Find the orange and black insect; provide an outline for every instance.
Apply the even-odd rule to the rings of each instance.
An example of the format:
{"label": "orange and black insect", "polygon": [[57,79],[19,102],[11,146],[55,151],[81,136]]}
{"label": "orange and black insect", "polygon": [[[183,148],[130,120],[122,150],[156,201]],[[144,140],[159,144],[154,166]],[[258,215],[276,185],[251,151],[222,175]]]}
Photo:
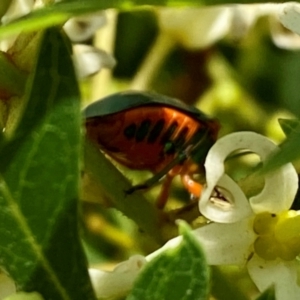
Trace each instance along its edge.
{"label": "orange and black insect", "polygon": [[193,197],[200,197],[202,185],[193,179],[193,175],[199,173],[203,165],[206,154],[216,139],[220,124],[214,119],[210,118],[196,108],[187,105],[178,100],[152,92],[145,92],[129,91],[114,94],[91,104],[85,109],[86,129],[87,136],[98,145],[100,149],[121,164],[131,169],[144,170],[149,170],[156,175],[146,183],[134,187],[128,192],[132,192],[138,189],[150,187],[151,184],[165,176],[161,192],[157,204],[161,209],[165,204],[167,200],[171,183],[174,176],[180,175],[184,186]]}

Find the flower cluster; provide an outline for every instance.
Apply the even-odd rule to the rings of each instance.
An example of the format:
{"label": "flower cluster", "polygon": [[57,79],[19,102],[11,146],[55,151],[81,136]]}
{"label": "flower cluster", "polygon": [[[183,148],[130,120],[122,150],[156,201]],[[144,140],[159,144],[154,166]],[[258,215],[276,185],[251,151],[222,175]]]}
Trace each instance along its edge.
{"label": "flower cluster", "polygon": [[164,8],[157,11],[160,27],[163,32],[172,37],[175,41],[184,46],[191,49],[204,48],[208,47],[225,37],[229,36],[232,40],[237,41],[243,38],[255,24],[258,19],[262,17],[269,17],[271,35],[274,42],[278,47],[286,49],[300,49],[300,37],[296,34],[300,32],[299,18],[300,7],[299,3],[293,2],[287,2],[282,4],[269,3],[253,4],[236,4],[183,9],[175,8]]}
{"label": "flower cluster", "polygon": [[[298,187],[298,176],[295,169],[290,163],[265,176],[264,186],[260,193],[248,199],[238,185],[224,172],[224,161],[232,152],[238,149],[246,149],[257,154],[262,162],[274,151],[278,150],[277,146],[265,137],[252,132],[237,132],[221,138],[212,148],[207,157],[205,165],[207,176],[207,187],[199,201],[200,212],[214,222],[208,226],[195,230],[195,235],[204,248],[210,264],[215,265],[233,264],[238,265],[246,265],[251,278],[261,291],[266,290],[270,285],[275,285],[276,299],[298,299],[300,292],[298,275],[299,263],[296,256],[300,254],[300,220],[298,212],[289,210],[296,194]],[[226,200],[226,205],[219,205],[223,201]],[[218,194],[213,193],[215,189],[219,190]],[[222,194],[223,189],[227,193]]]}

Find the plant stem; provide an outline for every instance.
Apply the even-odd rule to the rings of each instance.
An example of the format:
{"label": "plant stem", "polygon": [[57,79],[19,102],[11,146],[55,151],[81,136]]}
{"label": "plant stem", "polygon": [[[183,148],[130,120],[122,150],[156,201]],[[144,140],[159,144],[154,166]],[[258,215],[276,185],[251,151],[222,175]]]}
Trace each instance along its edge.
{"label": "plant stem", "polygon": [[[116,10],[112,9],[106,10],[107,20],[107,25],[97,31],[94,42],[94,46],[105,51],[110,54],[113,54],[114,50],[115,39],[117,19],[118,14]],[[92,80],[92,86],[91,99],[93,100],[98,99],[102,97],[107,95],[109,92],[110,81],[112,76],[112,69],[102,69],[99,73],[94,76]]]}
{"label": "plant stem", "polygon": [[111,202],[115,207],[128,217],[136,222],[139,227],[153,238],[161,245],[164,241],[164,240],[161,234],[161,226],[163,219],[163,212],[158,209],[147,201],[140,192],[129,195],[124,192],[131,187],[131,184],[101,152],[88,142],[86,142],[84,147],[85,151],[85,171],[98,185],[102,192]]}
{"label": "plant stem", "polygon": [[170,52],[174,46],[175,42],[168,35],[164,33],[160,33],[157,38],[155,42],[144,61],[141,65],[135,76],[132,81],[130,88],[136,90],[148,90],[154,78],[159,70],[165,59]]}

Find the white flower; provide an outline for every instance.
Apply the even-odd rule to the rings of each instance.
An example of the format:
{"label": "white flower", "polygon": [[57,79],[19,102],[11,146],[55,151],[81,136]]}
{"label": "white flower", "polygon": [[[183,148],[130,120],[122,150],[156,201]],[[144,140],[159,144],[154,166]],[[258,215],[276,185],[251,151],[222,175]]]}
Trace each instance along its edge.
{"label": "white flower", "polygon": [[299,3],[293,2],[288,2],[290,3],[286,3],[281,6],[281,9],[278,15],[280,22],[287,28],[296,33],[300,36],[300,7]]}
{"label": "white flower", "polygon": [[114,67],[116,63],[116,61],[113,56],[110,55],[104,51],[88,45],[79,44],[73,46],[73,55],[74,53],[73,59],[78,78],[85,78],[89,76],[93,75],[103,68],[107,68],[110,69]]}
{"label": "white flower", "polygon": [[74,17],[68,20],[64,25],[64,29],[67,34],[72,41],[75,42],[80,42],[85,41],[89,39],[94,35],[95,31],[104,26],[107,22],[106,15],[104,11],[102,11],[92,14],[83,15],[83,16]]}
{"label": "white flower", "polygon": [[[278,47],[290,49],[300,49],[300,38],[295,32],[299,34],[300,30],[299,20],[300,16],[300,4],[293,2],[287,2],[283,4],[266,3],[258,4],[239,4],[216,6],[197,8],[164,8],[157,10],[158,18],[161,30],[171,36],[174,40],[188,48],[195,49],[208,47],[222,38],[228,35],[234,40],[238,40],[245,36],[259,18],[265,16],[269,16],[271,24],[271,33],[275,43]],[[285,33],[282,29],[282,25],[286,28],[292,31],[292,34],[285,29]]]}
{"label": "white flower", "polygon": [[[290,163],[265,176],[265,183],[261,192],[248,200],[238,185],[228,176],[224,172],[224,161],[234,150],[246,149],[258,154],[263,162],[269,154],[278,148],[273,142],[262,136],[252,132],[238,132],[221,138],[209,151],[205,164],[207,180],[207,187],[201,197],[199,204],[201,213],[211,220],[217,222],[195,230],[195,235],[204,247],[209,264],[216,265],[233,264],[242,265],[246,263],[250,276],[261,292],[273,284],[275,285],[276,299],[300,299],[300,290],[298,274],[300,267],[297,257],[300,253],[300,213],[293,211],[289,211],[298,187],[298,177],[294,167]],[[222,205],[222,197],[230,202]],[[219,189],[219,193],[215,193],[214,189]]]}
{"label": "white flower", "polygon": [[[113,56],[100,49],[88,45],[80,44],[73,44],[74,61],[75,67],[79,78],[84,78],[93,75],[103,68],[111,69],[115,66],[116,62]],[[99,28],[103,27],[107,23],[106,14],[102,11],[95,13],[72,18],[67,21],[63,27],[65,31],[69,37],[73,42],[83,42],[91,38]]]}
{"label": "white flower", "polygon": [[[289,209],[294,199],[298,186],[298,177],[296,172],[291,163],[287,164],[276,171],[269,174],[265,177],[265,184],[261,193],[249,199],[249,203],[243,192],[235,182],[225,174],[224,165],[225,159],[233,152],[237,150],[249,150],[259,156],[262,162],[273,152],[279,149],[273,142],[261,135],[251,132],[238,132],[226,136],[218,140],[216,144],[210,149],[205,161],[206,177],[207,187],[203,193],[199,202],[201,213],[209,217],[212,221],[221,222],[228,222],[232,223],[252,214],[252,210],[256,214],[267,211],[275,214]],[[209,199],[214,189],[217,185],[230,191],[234,197],[234,209],[226,210],[213,204]],[[224,183],[218,180],[226,181]]]}
{"label": "white flower", "polygon": [[96,269],[89,269],[89,272],[91,280],[97,299],[118,299],[128,293],[132,287],[133,283],[140,271],[146,263],[146,259],[140,255],[135,255],[128,259],[128,260],[118,264],[112,272],[107,272]]}
{"label": "white flower", "polygon": [[34,0],[12,0],[10,5],[5,15],[2,17],[1,22],[2,24],[6,24],[15,19],[22,16],[27,14],[33,9],[34,5]]}

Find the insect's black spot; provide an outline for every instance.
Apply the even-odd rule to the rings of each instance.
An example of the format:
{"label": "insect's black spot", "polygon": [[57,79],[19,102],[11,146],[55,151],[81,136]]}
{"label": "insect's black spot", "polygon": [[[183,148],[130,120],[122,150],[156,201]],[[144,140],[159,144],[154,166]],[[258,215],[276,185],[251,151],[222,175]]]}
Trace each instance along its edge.
{"label": "insect's black spot", "polygon": [[144,119],[138,128],[136,132],[135,138],[137,142],[141,142],[147,136],[149,129],[151,125],[151,120],[147,119],[145,121]]}
{"label": "insect's black spot", "polygon": [[159,119],[155,124],[151,131],[150,132],[147,141],[149,143],[155,143],[155,142],[159,136],[165,124],[165,123],[164,119]]}
{"label": "insect's black spot", "polygon": [[162,137],[160,142],[165,145],[166,143],[170,142],[170,139],[177,128],[178,126],[178,124],[175,120],[168,128]]}
{"label": "insect's black spot", "polygon": [[125,136],[128,140],[132,139],[135,135],[137,127],[135,123],[131,123],[133,124],[128,125],[124,130],[123,132]]}

